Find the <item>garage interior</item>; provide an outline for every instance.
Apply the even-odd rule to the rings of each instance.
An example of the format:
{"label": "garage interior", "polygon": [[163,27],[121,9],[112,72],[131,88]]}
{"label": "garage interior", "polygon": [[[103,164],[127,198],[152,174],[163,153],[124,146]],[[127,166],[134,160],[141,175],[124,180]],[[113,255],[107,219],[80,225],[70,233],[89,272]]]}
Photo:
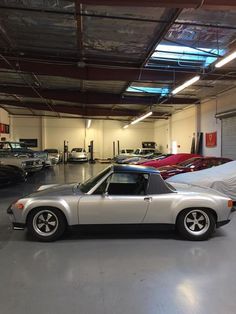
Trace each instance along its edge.
{"label": "garage interior", "polygon": [[[164,154],[179,153],[190,153],[193,141],[198,142],[198,135],[203,134],[199,152],[204,156],[226,157],[236,160],[236,58],[222,66],[216,65],[227,56],[236,55],[236,2],[232,0],[149,0],[143,1],[123,0],[32,0],[0,0],[0,141],[36,140],[35,151],[54,147],[63,152],[65,143],[70,151],[75,147],[83,147],[88,152],[92,140],[95,163],[61,163],[47,170],[28,177],[26,182],[0,188],[0,262],[1,276],[0,297],[1,313],[127,313],[235,313],[235,263],[236,217],[222,229],[217,229],[212,238],[202,242],[183,241],[176,233],[95,233],[83,234],[71,232],[57,242],[43,243],[32,241],[26,231],[16,232],[11,229],[6,210],[12,202],[45,184],[81,182],[96,174],[108,165],[100,161],[109,161],[123,149],[135,149],[141,147],[143,142],[155,142],[159,151]],[[216,134],[216,141],[213,146],[206,144],[206,134]],[[193,83],[180,91],[176,90],[191,79]],[[131,122],[146,115],[145,119],[135,124]]]}

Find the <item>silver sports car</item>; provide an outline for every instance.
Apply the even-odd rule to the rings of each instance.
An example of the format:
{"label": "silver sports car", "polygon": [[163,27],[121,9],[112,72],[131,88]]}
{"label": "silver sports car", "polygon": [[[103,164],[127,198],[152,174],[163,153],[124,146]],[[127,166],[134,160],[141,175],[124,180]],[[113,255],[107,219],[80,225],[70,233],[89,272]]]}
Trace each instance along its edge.
{"label": "silver sports car", "polygon": [[112,165],[83,183],[75,184],[41,186],[38,190],[30,195],[20,199],[9,207],[7,211],[12,221],[14,229],[23,229],[27,227],[28,231],[37,239],[43,241],[52,241],[58,239],[65,231],[68,226],[83,225],[118,225],[157,226],[158,224],[175,227],[185,238],[192,240],[206,240],[213,232],[215,227],[219,227],[229,222],[233,211],[232,200],[223,194],[210,189],[183,184],[176,184],[170,185],[163,180],[156,169],[148,167],[124,165]]}

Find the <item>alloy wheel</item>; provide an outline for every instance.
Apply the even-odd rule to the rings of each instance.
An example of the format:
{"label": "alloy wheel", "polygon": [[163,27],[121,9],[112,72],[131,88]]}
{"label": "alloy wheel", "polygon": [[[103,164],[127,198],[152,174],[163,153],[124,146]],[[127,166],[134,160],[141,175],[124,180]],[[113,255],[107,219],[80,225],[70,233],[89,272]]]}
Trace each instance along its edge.
{"label": "alloy wheel", "polygon": [[201,235],[205,233],[209,228],[210,224],[210,221],[208,215],[203,211],[199,209],[195,209],[189,212],[188,212],[184,219],[184,225],[187,231],[193,235]]}
{"label": "alloy wheel", "polygon": [[49,236],[53,235],[56,231],[58,227],[58,219],[57,217],[52,211],[48,210],[44,210],[40,211],[34,216],[33,221],[33,227],[36,233],[42,236],[48,237]]}

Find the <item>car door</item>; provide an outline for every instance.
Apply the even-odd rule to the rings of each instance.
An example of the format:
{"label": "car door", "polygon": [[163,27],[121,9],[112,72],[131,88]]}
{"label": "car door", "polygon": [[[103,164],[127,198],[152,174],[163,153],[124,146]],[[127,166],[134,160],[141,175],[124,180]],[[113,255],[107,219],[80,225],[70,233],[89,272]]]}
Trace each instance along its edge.
{"label": "car door", "polygon": [[80,198],[78,206],[79,224],[136,224],[141,223],[145,216],[149,205],[149,198],[144,194],[147,187],[148,179],[148,175],[144,174],[120,173],[113,173],[102,183],[92,195],[85,195]]}

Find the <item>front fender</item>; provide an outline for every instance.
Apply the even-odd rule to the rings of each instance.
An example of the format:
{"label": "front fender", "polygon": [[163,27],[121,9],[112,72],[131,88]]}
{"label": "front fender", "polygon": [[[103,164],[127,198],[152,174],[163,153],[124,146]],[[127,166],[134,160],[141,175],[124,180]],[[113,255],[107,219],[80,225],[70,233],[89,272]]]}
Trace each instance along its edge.
{"label": "front fender", "polygon": [[13,207],[12,209],[15,217],[16,221],[20,223],[26,223],[28,215],[33,209],[41,207],[52,207],[57,208],[62,211],[66,218],[68,225],[74,225],[78,224],[77,204],[74,206],[70,206],[70,205],[65,199],[61,198],[56,198],[58,199],[46,199],[40,200],[35,199],[26,201],[25,205],[23,210],[18,209]]}

